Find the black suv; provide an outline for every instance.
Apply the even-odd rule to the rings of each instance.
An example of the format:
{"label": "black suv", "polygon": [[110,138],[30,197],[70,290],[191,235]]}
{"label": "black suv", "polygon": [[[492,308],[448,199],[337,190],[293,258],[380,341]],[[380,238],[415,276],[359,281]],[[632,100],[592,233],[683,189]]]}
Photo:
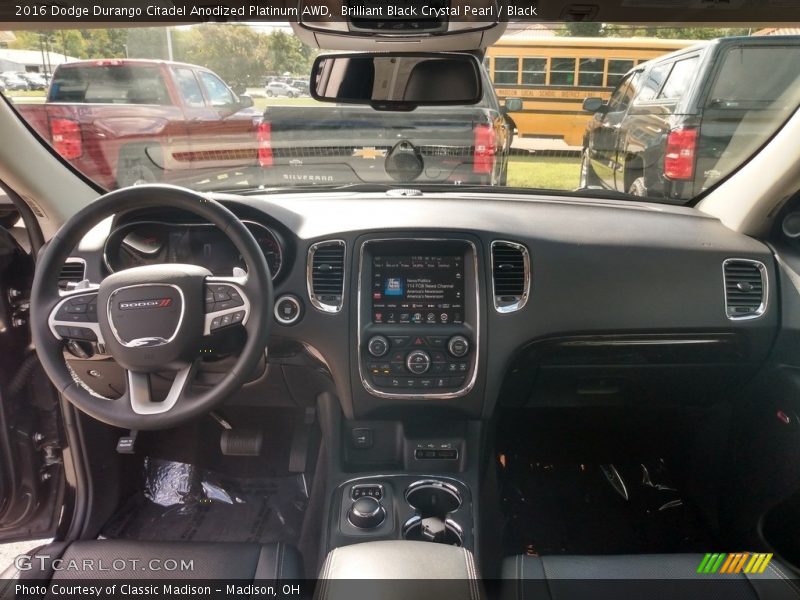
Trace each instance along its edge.
{"label": "black suv", "polygon": [[636,195],[684,203],[714,184],[754,153],[763,142],[758,133],[784,122],[794,110],[788,98],[800,83],[800,36],[776,36],[772,37],[729,37],[699,44],[638,66],[627,74],[606,102],[599,98],[586,98],[583,109],[594,113],[584,137],[581,170],[581,187],[601,187]]}

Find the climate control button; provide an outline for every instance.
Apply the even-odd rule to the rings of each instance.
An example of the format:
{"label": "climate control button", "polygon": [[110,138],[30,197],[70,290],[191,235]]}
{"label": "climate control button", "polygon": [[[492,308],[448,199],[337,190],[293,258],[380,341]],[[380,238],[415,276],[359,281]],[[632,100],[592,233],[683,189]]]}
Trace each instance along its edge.
{"label": "climate control button", "polygon": [[382,336],[374,336],[369,340],[367,348],[369,353],[373,356],[378,357],[382,357],[388,352],[390,347],[387,339]]}
{"label": "climate control button", "polygon": [[406,359],[406,368],[412,373],[416,375],[423,375],[428,371],[431,365],[431,359],[429,354],[421,350],[417,350],[410,352]]}
{"label": "climate control button", "polygon": [[463,358],[469,351],[469,341],[463,336],[457,335],[450,338],[447,345],[448,352],[453,356],[457,358]]}

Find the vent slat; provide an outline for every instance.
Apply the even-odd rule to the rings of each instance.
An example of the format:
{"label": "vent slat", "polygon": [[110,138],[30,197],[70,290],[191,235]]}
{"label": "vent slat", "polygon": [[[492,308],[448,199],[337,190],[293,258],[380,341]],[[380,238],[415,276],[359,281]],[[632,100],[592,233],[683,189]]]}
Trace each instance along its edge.
{"label": "vent slat", "polygon": [[765,296],[766,284],[763,264],[751,261],[733,259],[725,262],[724,267],[724,275],[726,310],[728,317],[732,319],[751,318],[763,314],[765,307]]}
{"label": "vent slat", "polygon": [[67,289],[69,283],[80,283],[85,277],[85,264],[82,262],[67,262],[62,267],[58,277],[58,287],[61,289]]}
{"label": "vent slat", "polygon": [[330,242],[323,242],[315,246],[311,258],[311,279],[310,284],[312,296],[312,302],[316,307],[329,312],[335,312],[341,309],[344,288],[345,268],[344,264],[345,254],[345,245],[341,242],[334,241]]}
{"label": "vent slat", "polygon": [[526,298],[527,290],[528,272],[527,253],[522,246],[507,242],[494,242],[491,249],[492,253],[492,271],[495,308],[502,312],[510,312],[521,308]]}

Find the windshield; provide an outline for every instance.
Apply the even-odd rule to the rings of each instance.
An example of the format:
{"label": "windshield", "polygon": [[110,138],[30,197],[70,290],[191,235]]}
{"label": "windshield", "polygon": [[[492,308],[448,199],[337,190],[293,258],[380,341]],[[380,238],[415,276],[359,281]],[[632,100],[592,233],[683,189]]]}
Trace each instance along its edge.
{"label": "windshield", "polygon": [[[800,104],[800,37],[780,28],[659,27],[601,24],[586,26],[516,22],[492,46],[467,53],[478,69],[483,91],[477,104],[418,106],[412,110],[379,110],[370,105],[314,101],[311,71],[320,50],[303,44],[287,23],[211,23],[190,26],[8,31],[0,55],[0,91],[52,150],[103,189],[153,182],[173,183],[204,191],[285,191],[347,186],[443,189],[459,185],[498,193],[514,188],[592,197],[626,198],[688,205],[736,171],[778,131]],[[413,79],[428,98],[444,97],[454,87],[454,73],[417,77],[411,68],[398,73],[382,67],[340,84],[350,95],[408,89]]]}

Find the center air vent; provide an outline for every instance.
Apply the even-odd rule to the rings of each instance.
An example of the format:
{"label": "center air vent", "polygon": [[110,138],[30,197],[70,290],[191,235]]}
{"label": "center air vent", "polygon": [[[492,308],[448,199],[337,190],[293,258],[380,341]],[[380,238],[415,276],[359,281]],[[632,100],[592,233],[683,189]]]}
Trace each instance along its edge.
{"label": "center air vent", "polygon": [[498,312],[507,313],[519,310],[525,306],[530,292],[530,260],[528,251],[522,244],[506,241],[493,241],[491,247],[494,306]]}
{"label": "center air vent", "polygon": [[345,266],[345,243],[341,240],[332,240],[313,244],[309,250],[307,270],[307,283],[310,300],[313,306],[319,310],[332,313],[338,312],[342,308],[344,288]]}
{"label": "center air vent", "polygon": [[767,287],[766,266],[761,262],[745,259],[727,259],[723,264],[726,312],[729,319],[735,320],[756,318],[764,314],[767,304]]}
{"label": "center air vent", "polygon": [[62,267],[58,279],[58,287],[63,290],[67,289],[70,283],[77,284],[84,280],[85,276],[85,264],[82,259],[74,258],[68,258]]}

